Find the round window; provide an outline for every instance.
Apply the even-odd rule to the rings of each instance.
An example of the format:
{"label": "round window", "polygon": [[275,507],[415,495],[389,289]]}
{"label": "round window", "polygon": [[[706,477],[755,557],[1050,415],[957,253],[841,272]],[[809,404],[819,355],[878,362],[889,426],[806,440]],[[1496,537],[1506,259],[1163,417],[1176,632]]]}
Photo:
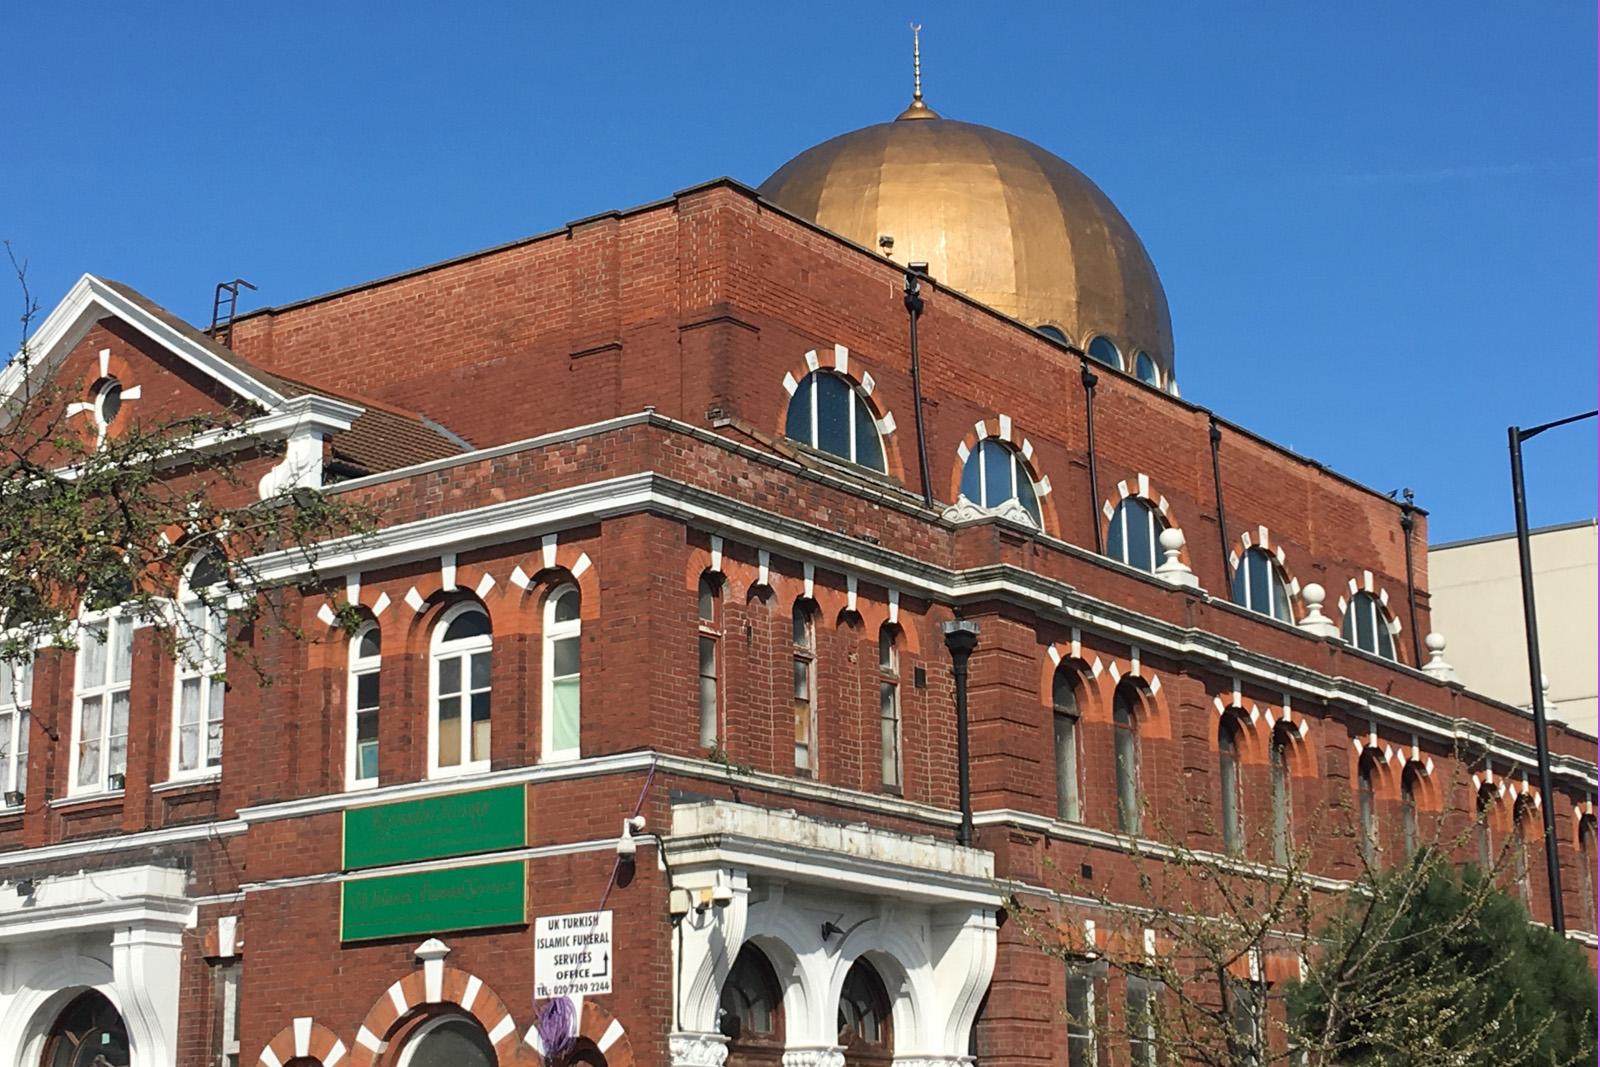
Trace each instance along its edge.
{"label": "round window", "polygon": [[95,388],[94,401],[94,410],[98,424],[103,429],[109,426],[115,419],[120,410],[123,392],[122,384],[116,378],[106,378]]}

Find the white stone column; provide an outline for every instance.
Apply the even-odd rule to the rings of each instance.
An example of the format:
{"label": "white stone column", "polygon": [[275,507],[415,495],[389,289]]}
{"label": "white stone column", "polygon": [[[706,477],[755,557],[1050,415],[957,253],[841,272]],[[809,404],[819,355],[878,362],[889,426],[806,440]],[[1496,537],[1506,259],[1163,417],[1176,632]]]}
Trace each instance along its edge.
{"label": "white stone column", "polygon": [[114,986],[130,1039],[131,1067],[169,1067],[177,1061],[178,1011],[182,934],[177,928],[124,927],[116,930],[112,937]]}
{"label": "white stone column", "polygon": [[727,1038],[719,1033],[697,1032],[676,1032],[669,1035],[669,1047],[672,1067],[723,1067],[728,1054]]}

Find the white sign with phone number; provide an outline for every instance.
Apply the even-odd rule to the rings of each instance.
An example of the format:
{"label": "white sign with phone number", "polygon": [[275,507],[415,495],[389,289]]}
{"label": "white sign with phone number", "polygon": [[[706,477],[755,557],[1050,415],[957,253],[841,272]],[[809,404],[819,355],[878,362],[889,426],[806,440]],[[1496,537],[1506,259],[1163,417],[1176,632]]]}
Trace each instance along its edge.
{"label": "white sign with phone number", "polygon": [[537,917],[535,924],[535,996],[540,999],[562,996],[581,996],[611,993],[614,962],[612,947],[612,910],[597,912]]}

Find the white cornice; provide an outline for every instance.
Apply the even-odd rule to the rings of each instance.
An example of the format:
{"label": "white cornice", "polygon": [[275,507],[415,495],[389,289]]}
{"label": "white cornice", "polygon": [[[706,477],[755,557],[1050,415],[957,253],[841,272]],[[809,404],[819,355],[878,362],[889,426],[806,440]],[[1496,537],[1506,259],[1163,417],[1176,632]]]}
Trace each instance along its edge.
{"label": "white cornice", "polygon": [[[287,398],[233,363],[222,358],[97,277],[86,273],[42,322],[30,341],[31,355],[29,362],[34,374],[47,374],[88,332],[95,323],[106,317],[117,317],[240,396],[269,410],[281,409]],[[20,361],[14,357],[0,373],[0,398],[8,397],[22,384],[24,372]]]}
{"label": "white cornice", "polygon": [[242,820],[233,819],[199,824],[78,841],[0,853],[0,868],[8,868],[129,850],[156,848],[174,844],[233,836],[245,832],[247,826]]}

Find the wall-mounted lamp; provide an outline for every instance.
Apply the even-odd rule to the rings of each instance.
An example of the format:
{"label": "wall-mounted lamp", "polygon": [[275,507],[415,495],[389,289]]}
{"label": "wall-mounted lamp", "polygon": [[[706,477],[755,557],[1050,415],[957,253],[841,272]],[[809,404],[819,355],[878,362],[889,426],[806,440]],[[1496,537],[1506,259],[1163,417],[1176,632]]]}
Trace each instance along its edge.
{"label": "wall-mounted lamp", "polygon": [[24,795],[21,791],[11,790],[5,792],[3,797],[5,805],[9,807],[21,807],[24,802]]}
{"label": "wall-mounted lamp", "polygon": [[25,901],[31,900],[34,897],[36,888],[34,880],[30,878],[20,879],[15,883],[15,888],[18,896]]}

